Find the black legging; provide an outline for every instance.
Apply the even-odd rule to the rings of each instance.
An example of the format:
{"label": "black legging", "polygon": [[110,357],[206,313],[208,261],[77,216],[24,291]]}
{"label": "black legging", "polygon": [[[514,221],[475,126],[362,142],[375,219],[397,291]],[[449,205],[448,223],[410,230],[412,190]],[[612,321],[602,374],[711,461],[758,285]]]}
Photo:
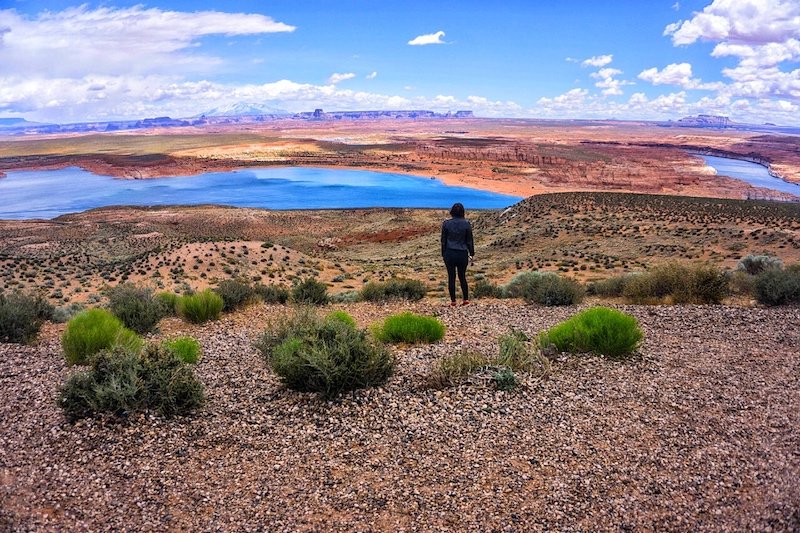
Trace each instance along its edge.
{"label": "black legging", "polygon": [[444,257],[444,261],[447,269],[448,277],[448,289],[451,301],[456,301],[455,277],[457,272],[464,300],[469,300],[467,280],[466,279],[466,269],[468,265],[469,257],[467,250],[456,250],[448,248],[445,252]]}

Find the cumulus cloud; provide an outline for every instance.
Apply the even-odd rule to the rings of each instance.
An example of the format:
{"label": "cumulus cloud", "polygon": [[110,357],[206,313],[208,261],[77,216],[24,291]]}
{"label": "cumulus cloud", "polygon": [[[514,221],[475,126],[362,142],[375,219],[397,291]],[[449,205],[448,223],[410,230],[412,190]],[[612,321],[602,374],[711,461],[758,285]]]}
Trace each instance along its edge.
{"label": "cumulus cloud", "polygon": [[426,34],[420,35],[408,41],[407,45],[418,46],[436,44],[447,44],[441,39],[445,36],[445,32],[440,30],[432,34]]}
{"label": "cumulus cloud", "polygon": [[329,84],[335,85],[339,83],[356,77],[356,73],[333,73],[327,80]]}
{"label": "cumulus cloud", "polygon": [[378,74],[377,71],[374,71],[369,74],[365,76],[366,79],[371,80],[376,78]]}
{"label": "cumulus cloud", "polygon": [[696,89],[715,90],[723,88],[723,84],[719,83],[704,83],[699,79],[693,78],[692,67],[689,63],[669,64],[661,70],[655,67],[650,68],[643,71],[637,77],[654,85],[675,85],[687,89]]}
{"label": "cumulus cloud", "polygon": [[136,73],[203,72],[220,64],[221,59],[202,55],[196,50],[199,39],[209,35],[235,36],[294,31],[295,27],[258,14],[225,13],[216,11],[180,12],[137,6],[129,8],[104,8],[90,9],[84,5],[57,12],[44,12],[35,17],[22,16],[13,10],[0,10],[3,52],[0,56],[0,72],[20,75],[47,72],[54,76],[82,76],[88,73],[107,75]]}
{"label": "cumulus cloud", "polygon": [[603,67],[611,63],[613,59],[613,54],[604,55],[594,56],[585,60],[580,64],[585,67],[591,66],[594,67]]}
{"label": "cumulus cloud", "polygon": [[600,80],[595,83],[596,87],[603,89],[602,94],[606,96],[615,96],[623,94],[621,87],[628,85],[633,85],[633,82],[617,79],[616,76],[622,73],[622,71],[618,69],[606,67],[601,69],[598,71],[590,74],[591,77]]}
{"label": "cumulus cloud", "polygon": [[738,98],[738,107],[743,110],[742,99],[759,99],[762,103],[747,106],[749,110],[757,109],[765,111],[771,108],[762,102],[774,97],[800,103],[800,69],[785,71],[780,68],[783,63],[800,61],[800,3],[795,0],[715,0],[700,12],[695,12],[690,20],[681,21],[668,25],[663,34],[670,36],[674,45],[689,45],[698,41],[715,42],[711,57],[733,57],[739,60],[736,67],[722,69],[722,74],[731,80],[729,83],[703,84],[691,78],[691,74],[681,77],[678,71],[667,72],[650,69],[641,73],[640,77],[652,82],[672,76],[674,84],[687,88],[711,88],[719,91],[719,96],[732,101]]}
{"label": "cumulus cloud", "polygon": [[692,44],[698,40],[735,42],[759,45],[772,42],[782,42],[800,34],[800,4],[795,0],[714,0],[710,5],[687,21],[680,21],[667,26],[663,34],[671,36],[674,44],[679,45]]}

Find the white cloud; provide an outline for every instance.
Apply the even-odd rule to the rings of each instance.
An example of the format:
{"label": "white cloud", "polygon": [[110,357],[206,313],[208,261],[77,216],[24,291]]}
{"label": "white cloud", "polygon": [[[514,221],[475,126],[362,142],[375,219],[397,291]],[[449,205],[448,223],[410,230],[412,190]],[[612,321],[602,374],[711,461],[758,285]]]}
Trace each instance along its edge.
{"label": "white cloud", "polygon": [[693,78],[692,67],[689,63],[669,64],[660,71],[655,67],[642,71],[637,77],[654,85],[675,85],[687,89],[718,90],[723,88],[725,84],[717,83],[704,83],[699,79]]}
{"label": "white cloud", "polygon": [[687,21],[681,21],[668,25],[664,31],[664,35],[671,35],[674,44],[679,45],[692,44],[698,40],[734,42],[752,44],[762,44],[772,42],[782,42],[790,38],[800,36],[800,4],[795,0],[714,0],[710,5]]}
{"label": "white cloud", "polygon": [[371,80],[376,78],[378,74],[377,71],[374,71],[369,74],[365,76],[366,79]]}
{"label": "white cloud", "polygon": [[628,85],[632,85],[635,83],[625,80],[616,79],[615,76],[621,74],[622,70],[606,67],[608,68],[603,68],[596,72],[590,74],[591,77],[600,80],[594,84],[597,87],[603,89],[602,94],[606,96],[615,96],[623,94],[621,87]]}
{"label": "white cloud", "polygon": [[[698,80],[691,79],[691,73],[677,84],[685,88],[700,88],[717,90],[720,96],[730,99],[747,98],[766,100],[774,98],[800,103],[800,70],[784,71],[779,66],[785,62],[800,62],[800,3],[796,0],[715,0],[701,12],[694,13],[691,19],[668,25],[663,34],[671,36],[674,45],[687,45],[699,41],[716,42],[711,57],[733,57],[739,59],[736,67],[723,69],[722,74],[730,79],[730,83],[701,84]],[[660,73],[654,68],[641,73],[640,77],[655,80],[665,77],[666,68]],[[769,106],[755,103],[747,109],[769,110]]]}
{"label": "white cloud", "polygon": [[611,63],[613,59],[613,55],[609,54],[607,55],[594,56],[585,60],[581,64],[585,67],[589,66],[596,67],[603,67]]}
{"label": "white cloud", "polygon": [[339,83],[356,77],[356,73],[333,73],[327,80],[329,84],[335,85]]}
{"label": "white cloud", "polygon": [[420,35],[407,42],[409,45],[418,46],[424,45],[439,44],[447,44],[442,39],[445,35],[445,31],[438,31],[432,34],[426,34]]}
{"label": "white cloud", "polygon": [[23,16],[12,10],[0,10],[0,36],[3,52],[0,56],[0,72],[21,75],[46,72],[54,76],[83,76],[90,73],[107,75],[137,73],[144,74],[190,72],[205,72],[221,63],[219,58],[202,55],[198,50],[198,39],[210,35],[235,36],[294,31],[294,27],[258,14],[225,13],[214,11],[185,12],[163,11],[157,8],[146,9],[141,6],[126,8],[99,8],[91,10],[84,5],[57,12],[44,12],[33,18]]}

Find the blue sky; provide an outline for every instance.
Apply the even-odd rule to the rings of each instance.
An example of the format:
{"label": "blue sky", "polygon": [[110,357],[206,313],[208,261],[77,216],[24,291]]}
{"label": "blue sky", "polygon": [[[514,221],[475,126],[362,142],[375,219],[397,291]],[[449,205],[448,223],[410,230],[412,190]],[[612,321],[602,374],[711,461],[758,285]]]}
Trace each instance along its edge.
{"label": "blue sky", "polygon": [[723,0],[511,1],[505,2],[449,1],[172,1],[89,3],[57,1],[6,0],[0,10],[0,116],[17,116],[32,120],[61,122],[154,116],[191,116],[218,105],[249,102],[290,110],[402,109],[473,110],[481,117],[665,119],[700,113],[723,114],[739,121],[799,124],[800,107],[800,3],[796,0]]}

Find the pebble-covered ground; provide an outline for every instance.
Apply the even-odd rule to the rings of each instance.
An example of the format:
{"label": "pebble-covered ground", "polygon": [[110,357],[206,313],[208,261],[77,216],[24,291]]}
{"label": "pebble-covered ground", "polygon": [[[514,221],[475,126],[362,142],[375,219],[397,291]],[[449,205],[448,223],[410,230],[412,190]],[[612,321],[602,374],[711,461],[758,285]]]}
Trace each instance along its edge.
{"label": "pebble-covered ground", "polygon": [[166,420],[150,414],[67,423],[55,403],[56,390],[69,373],[61,356],[57,327],[49,327],[36,346],[0,345],[0,531],[244,531],[413,530],[536,531],[797,531],[800,527],[800,310],[713,306],[623,307],[638,318],[647,336],[639,359],[623,363],[576,355],[560,358],[544,381],[529,377],[513,392],[500,392],[482,381],[444,390],[430,389],[425,380],[436,359],[464,347],[494,353],[497,336],[513,325],[533,335],[576,312],[575,308],[540,308],[502,301],[449,309],[428,301],[416,304],[352,304],[345,307],[364,326],[402,308],[437,314],[449,326],[445,339],[437,345],[397,348],[398,370],[386,385],[330,402],[283,389],[251,344],[270,318],[285,308],[257,306],[199,329],[170,319],[161,324],[164,335],[186,330],[200,339],[206,355],[196,369],[207,390],[207,406],[191,417]]}

